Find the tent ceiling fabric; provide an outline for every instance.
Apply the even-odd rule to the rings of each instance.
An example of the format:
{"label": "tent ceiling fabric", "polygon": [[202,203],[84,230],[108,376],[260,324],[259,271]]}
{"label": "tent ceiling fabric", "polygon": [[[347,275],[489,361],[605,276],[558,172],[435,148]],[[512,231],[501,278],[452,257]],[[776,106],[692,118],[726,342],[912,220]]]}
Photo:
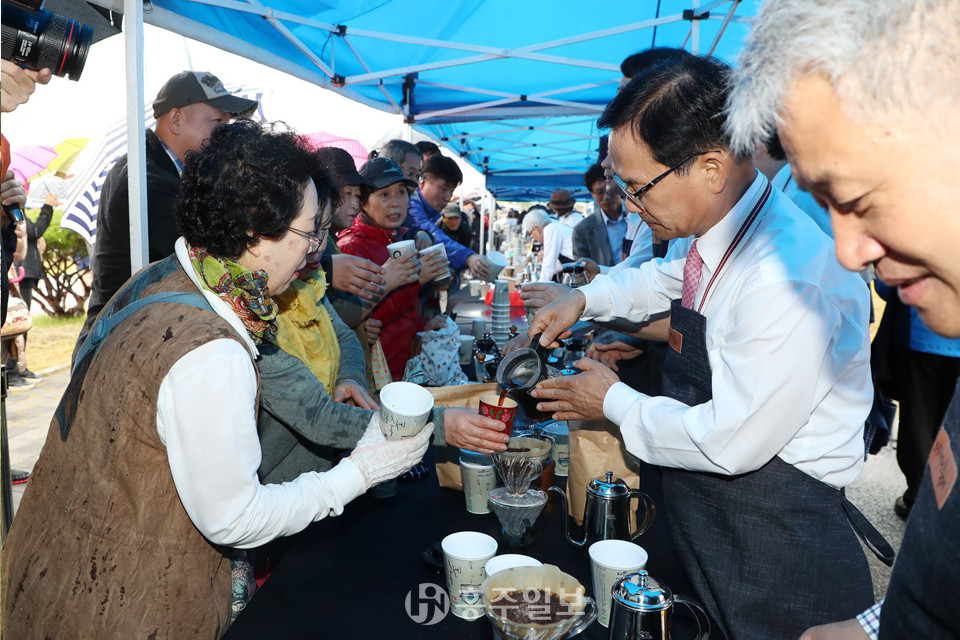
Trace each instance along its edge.
{"label": "tent ceiling fabric", "polygon": [[[145,7],[143,20],[282,70],[379,109],[400,114],[417,129],[438,141],[485,173],[491,186],[510,186],[511,177],[540,178],[539,185],[563,185],[597,159],[596,118],[615,93],[620,76],[619,63],[626,56],[654,45],[681,47],[733,61],[759,0],[608,0],[596,6],[568,0],[517,2],[513,0],[422,0],[405,2],[384,0],[154,0]],[[114,9],[120,0],[97,0]]]}

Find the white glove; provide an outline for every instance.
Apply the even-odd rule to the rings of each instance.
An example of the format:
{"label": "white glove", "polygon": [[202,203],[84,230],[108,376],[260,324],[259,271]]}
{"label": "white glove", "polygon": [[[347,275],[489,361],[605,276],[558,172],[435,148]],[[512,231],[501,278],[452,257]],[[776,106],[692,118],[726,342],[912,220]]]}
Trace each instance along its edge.
{"label": "white glove", "polygon": [[386,440],[380,427],[379,416],[379,412],[374,412],[361,438],[355,446],[355,449],[370,445],[374,445]]}
{"label": "white glove", "polygon": [[[386,441],[380,432],[379,421],[375,416],[361,439],[349,458],[359,469],[368,489],[372,486],[394,478],[410,469],[421,460],[429,445],[434,428],[434,423],[428,423],[419,434],[412,438],[398,441]],[[378,440],[372,432],[374,428],[380,434]]]}

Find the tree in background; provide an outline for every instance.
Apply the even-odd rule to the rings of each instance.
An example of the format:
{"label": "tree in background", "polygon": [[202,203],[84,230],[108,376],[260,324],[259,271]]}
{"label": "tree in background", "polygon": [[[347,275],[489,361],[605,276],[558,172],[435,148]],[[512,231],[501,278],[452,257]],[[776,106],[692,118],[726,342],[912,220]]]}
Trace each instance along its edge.
{"label": "tree in background", "polygon": [[[46,248],[42,255],[45,271],[45,275],[38,285],[35,296],[45,314],[57,317],[70,317],[84,315],[86,306],[86,302],[91,292],[88,250],[85,241],[74,232],[59,228],[63,210],[57,209],[43,238],[46,242]],[[37,211],[27,211],[31,218],[35,218]]]}

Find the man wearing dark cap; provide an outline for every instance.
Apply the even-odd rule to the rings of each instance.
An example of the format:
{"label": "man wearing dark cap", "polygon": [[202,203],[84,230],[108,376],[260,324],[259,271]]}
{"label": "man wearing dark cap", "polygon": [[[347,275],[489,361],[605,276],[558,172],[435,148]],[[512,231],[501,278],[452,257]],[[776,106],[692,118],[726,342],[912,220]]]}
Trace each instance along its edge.
{"label": "man wearing dark cap", "polygon": [[[149,261],[154,262],[173,254],[178,232],[173,209],[186,152],[198,150],[216,126],[236,118],[248,117],[257,107],[258,102],[229,94],[217,77],[208,72],[184,71],[170,78],[160,90],[153,104],[156,121],[155,130],[146,130],[146,182],[147,190]],[[130,257],[127,156],[123,156],[114,165],[104,182],[97,219],[97,231],[92,263],[93,279],[86,320],[76,343],[75,351],[84,341],[99,313],[113,295],[132,274]]]}
{"label": "man wearing dark cap", "polygon": [[569,191],[561,188],[554,191],[550,200],[549,207],[557,216],[559,221],[572,228],[577,226],[584,218],[579,212],[574,211],[575,202]]}
{"label": "man wearing dark cap", "polygon": [[459,205],[452,203],[445,206],[441,212],[441,216],[434,223],[449,237],[465,247],[470,248],[473,235],[471,225],[465,214],[461,212]]}

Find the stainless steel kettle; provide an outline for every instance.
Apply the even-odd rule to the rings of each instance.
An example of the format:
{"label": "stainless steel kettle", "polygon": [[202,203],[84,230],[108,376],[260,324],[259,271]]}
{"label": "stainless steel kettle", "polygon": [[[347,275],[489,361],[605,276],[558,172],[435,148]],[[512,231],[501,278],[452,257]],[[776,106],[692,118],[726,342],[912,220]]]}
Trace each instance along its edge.
{"label": "stainless steel kettle", "polygon": [[[604,478],[598,477],[591,480],[586,489],[586,502],[583,523],[583,539],[575,540],[571,534],[566,496],[561,488],[550,487],[550,491],[560,494],[564,517],[566,536],[570,543],[578,547],[588,546],[594,542],[607,539],[634,540],[646,531],[653,522],[655,514],[655,505],[650,497],[637,489],[632,489],[621,479],[613,479],[613,472],[607,471]],[[633,497],[638,498],[637,522],[640,523],[635,531],[630,532],[630,504]],[[643,506],[643,514],[639,512]]]}
{"label": "stainless steel kettle", "polygon": [[710,623],[706,613],[700,605],[681,596],[674,596],[669,588],[661,584],[643,569],[623,577],[614,584],[612,591],[611,617],[609,627],[609,640],[671,640],[671,630],[673,610],[673,604],[680,603],[690,608],[697,620],[698,630],[695,640],[707,640],[710,632]]}

